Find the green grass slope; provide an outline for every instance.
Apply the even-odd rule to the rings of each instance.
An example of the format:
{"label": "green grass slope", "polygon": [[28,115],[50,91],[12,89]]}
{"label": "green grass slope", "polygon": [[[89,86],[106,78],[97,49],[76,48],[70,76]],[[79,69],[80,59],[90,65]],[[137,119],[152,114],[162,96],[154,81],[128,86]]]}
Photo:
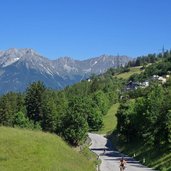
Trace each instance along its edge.
{"label": "green grass slope", "polygon": [[128,79],[131,75],[135,74],[139,74],[143,71],[140,69],[142,66],[137,66],[139,67],[131,67],[129,72],[127,72],[121,73],[116,76],[119,78]]}
{"label": "green grass slope", "polygon": [[87,160],[84,156],[77,152],[66,144],[62,139],[55,135],[50,134],[37,131],[33,131],[18,129],[14,128],[0,127],[0,171],[95,171],[95,167],[93,162]]}
{"label": "green grass slope", "polygon": [[115,103],[117,104],[113,104],[106,115],[103,117],[103,121],[104,125],[103,128],[99,131],[98,132],[98,133],[103,134],[111,134],[116,127],[117,123],[117,119],[115,115],[118,109],[119,105],[119,103]]}

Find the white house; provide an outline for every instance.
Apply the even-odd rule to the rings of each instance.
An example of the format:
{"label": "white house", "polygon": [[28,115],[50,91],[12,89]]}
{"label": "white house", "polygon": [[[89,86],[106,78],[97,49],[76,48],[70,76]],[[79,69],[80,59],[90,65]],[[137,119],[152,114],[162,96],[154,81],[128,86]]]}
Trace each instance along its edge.
{"label": "white house", "polygon": [[159,77],[158,80],[159,81],[163,84],[166,83],[166,78],[162,77]]}

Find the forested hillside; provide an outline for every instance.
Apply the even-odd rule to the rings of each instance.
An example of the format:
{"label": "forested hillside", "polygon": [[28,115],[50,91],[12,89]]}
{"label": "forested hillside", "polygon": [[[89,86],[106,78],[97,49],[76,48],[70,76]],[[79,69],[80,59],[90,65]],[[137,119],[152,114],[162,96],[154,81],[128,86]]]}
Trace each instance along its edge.
{"label": "forested hillside", "polygon": [[[106,124],[116,123],[114,122],[109,123],[110,119],[105,116],[112,105],[115,104],[120,105],[116,115],[117,117],[117,133],[120,144],[124,143],[131,145],[135,143],[138,144],[146,148],[148,155],[144,154],[140,152],[134,156],[139,157],[145,156],[147,160],[146,164],[153,166],[159,169],[164,168],[170,169],[170,159],[169,159],[171,147],[171,78],[169,77],[171,72],[171,52],[167,51],[163,54],[156,54],[140,57],[129,63],[127,66],[118,68],[111,68],[105,73],[97,76],[93,75],[88,79],[80,82],[72,86],[69,86],[60,91],[49,89],[40,81],[30,84],[24,93],[18,93],[10,92],[0,97],[0,124],[6,126],[34,129],[38,129],[47,132],[55,133],[60,136],[73,146],[77,146],[83,143],[87,137],[88,131],[98,131],[102,129],[111,130],[111,127],[107,128]],[[160,82],[159,80],[153,79],[154,74],[163,78],[164,76],[169,75],[165,83]],[[130,81],[133,83],[136,82],[140,86],[130,89],[126,89]],[[161,164],[153,164],[154,160],[158,161],[162,160],[164,162],[158,162]],[[142,85],[144,81],[148,81],[148,85],[143,87]],[[114,119],[112,114],[110,114],[111,120]],[[105,128],[103,126],[105,120]],[[130,149],[134,149],[133,145]]]}
{"label": "forested hillside", "polygon": [[[120,104],[120,106],[116,115],[117,117],[117,130],[119,138],[120,145],[119,145],[122,150],[137,158],[141,161],[144,162],[150,166],[160,170],[171,170],[171,80],[170,76],[171,68],[171,52],[166,51],[162,57],[158,58],[156,63],[148,65],[144,68],[144,71],[139,74],[133,74],[128,80],[140,82],[148,80],[149,86],[145,88],[140,87],[135,89],[130,90],[126,92],[124,97]],[[154,78],[164,78],[167,74],[166,82],[162,82],[159,80]]]}
{"label": "forested hillside", "polygon": [[82,143],[86,139],[88,131],[96,131],[100,129],[103,125],[103,117],[107,112],[111,105],[118,102],[123,85],[124,81],[120,79],[115,78],[111,75],[102,75],[98,76],[93,76],[88,80],[83,81],[70,87],[66,87],[63,91],[56,91],[46,88],[42,82],[35,82],[28,86],[27,90],[23,94],[11,92],[1,96],[0,101],[0,123],[5,126],[20,127],[24,128],[39,129],[57,134],[64,138],[68,142],[72,145],[76,146]]}

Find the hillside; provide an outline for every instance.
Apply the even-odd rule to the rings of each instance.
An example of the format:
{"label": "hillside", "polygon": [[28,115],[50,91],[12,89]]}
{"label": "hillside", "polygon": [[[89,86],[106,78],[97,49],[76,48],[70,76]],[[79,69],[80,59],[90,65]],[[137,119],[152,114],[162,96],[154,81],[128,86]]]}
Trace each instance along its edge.
{"label": "hillside", "polygon": [[[163,56],[153,63],[146,63],[145,69],[141,72],[136,72],[131,74],[131,70],[134,68],[135,70],[139,67],[134,67],[129,68],[129,72],[125,72],[117,75],[118,77],[135,81],[142,82],[148,80],[149,84],[146,88],[142,87],[136,88],[126,92],[122,95],[126,98],[123,98],[120,102],[120,106],[116,114],[117,120],[117,134],[119,135],[117,145],[118,149],[122,152],[134,157],[138,160],[146,165],[162,171],[170,171],[171,169],[171,116],[171,107],[170,103],[171,89],[171,81],[170,77],[171,69],[171,52],[166,52]],[[158,78],[161,78],[166,81],[162,83],[159,79],[155,79],[154,75]],[[116,140],[114,135],[113,136],[116,145]]]}
{"label": "hillside", "polygon": [[[16,93],[8,93],[0,97],[0,123],[5,126],[17,126],[23,128],[35,128],[38,126],[45,132],[52,132],[63,137],[67,142],[74,146],[82,145],[85,140],[88,131],[110,134],[114,129],[118,136],[117,136],[119,148],[125,152],[134,151],[136,146],[140,147],[136,149],[136,157],[141,160],[145,156],[147,165],[152,166],[151,162],[155,162],[155,160],[162,161],[166,158],[170,157],[171,127],[171,79],[167,80],[166,84],[162,84],[156,80],[152,80],[152,76],[155,74],[162,76],[171,72],[171,67],[170,63],[171,59],[171,53],[166,57],[162,57],[162,59],[153,62],[149,61],[151,65],[146,62],[145,64],[140,62],[140,65],[129,64],[127,67],[111,68],[105,73],[97,76],[93,75],[88,80],[84,80],[72,86],[67,87],[61,91],[57,91],[49,89],[41,82],[35,82],[29,85],[25,93],[24,94]],[[140,87],[136,89],[126,90],[125,87],[130,79],[129,76],[135,81],[141,82],[146,80],[150,81],[148,87]],[[149,147],[149,154],[154,154],[154,156],[146,156],[141,150],[141,145],[143,148],[143,152],[145,152],[144,148]],[[153,166],[159,169],[163,168],[167,165],[163,165]],[[143,66],[144,70],[141,73],[140,66]],[[41,166],[50,160],[46,159]],[[132,147],[127,149],[126,145]],[[60,153],[58,156],[63,157]],[[7,161],[5,157],[3,161]],[[118,78],[119,75],[123,77]],[[64,158],[60,160],[64,161]]]}
{"label": "hillside", "polygon": [[137,66],[135,67],[130,67],[128,72],[124,72],[117,75],[116,74],[117,78],[119,78],[128,79],[131,75],[135,74],[139,74],[144,70],[139,69],[143,66]]}
{"label": "hillside", "polygon": [[60,171],[95,171],[93,164],[93,162],[89,161],[83,156],[69,147],[62,139],[57,136],[48,133],[44,133],[37,131],[33,131],[10,128],[4,127],[0,127],[0,170],[5,171],[10,171],[14,170],[21,171]]}
{"label": "hillside", "polygon": [[104,124],[101,130],[98,131],[99,134],[107,134],[107,135],[112,133],[115,128],[116,130],[117,120],[117,119],[115,115],[116,114],[119,107],[119,103],[115,103],[117,104],[113,104],[110,109],[109,109],[107,113],[103,118],[103,124]]}
{"label": "hillside", "polygon": [[[161,171],[171,171],[171,127],[171,115],[170,111],[171,107],[170,103],[171,91],[171,81],[170,77],[171,69],[171,53],[169,52],[162,58],[158,58],[155,63],[146,62],[145,66],[143,65],[139,66],[125,67],[115,70],[108,70],[114,77],[121,78],[127,82],[127,80],[142,81],[149,80],[149,85],[145,88],[132,89],[132,91],[122,91],[122,99],[119,100],[119,103],[114,104],[103,118],[104,127],[98,132],[100,133],[107,134],[109,138],[112,138],[112,141],[115,148],[119,149],[119,151],[135,158],[143,164]],[[158,79],[153,79],[153,75],[157,75],[163,78],[167,75],[168,76],[165,83],[161,83]],[[113,134],[111,135],[112,130],[114,130]],[[143,70],[140,68],[143,66]]]}

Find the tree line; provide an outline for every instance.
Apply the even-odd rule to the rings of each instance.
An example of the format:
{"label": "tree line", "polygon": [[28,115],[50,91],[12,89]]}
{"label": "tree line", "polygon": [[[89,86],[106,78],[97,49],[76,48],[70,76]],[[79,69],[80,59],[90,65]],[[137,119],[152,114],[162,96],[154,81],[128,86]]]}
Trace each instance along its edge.
{"label": "tree line", "polygon": [[161,147],[165,146],[170,148],[171,142],[171,80],[169,80],[165,86],[158,84],[154,83],[146,90],[146,94],[142,96],[138,97],[134,99],[124,99],[121,104],[119,109],[116,115],[118,120],[117,125],[117,130],[119,134],[120,138],[127,142],[141,141],[153,147]]}
{"label": "tree line", "polygon": [[129,80],[136,81],[143,81],[147,80],[154,75],[158,75],[161,76],[165,75],[170,74],[171,70],[171,51],[167,51],[161,56],[157,55],[156,58],[157,56],[156,61],[158,62],[151,64],[153,63],[147,63],[150,64],[146,66],[144,72],[143,72],[140,74],[133,74],[129,79]]}
{"label": "tree line", "polygon": [[[127,141],[131,141],[136,138],[147,140],[148,143],[155,144],[168,144],[170,141],[170,114],[171,108],[169,99],[171,95],[171,81],[168,81],[165,87],[155,84],[146,89],[139,89],[132,92],[123,92],[126,81],[115,77],[115,75],[129,70],[128,66],[122,67],[116,68],[111,68],[105,73],[98,76],[92,75],[89,80],[84,80],[72,86],[68,86],[62,90],[52,90],[48,88],[40,81],[34,82],[27,87],[26,91],[22,93],[10,92],[1,96],[0,99],[0,125],[33,129],[38,129],[54,133],[63,137],[66,141],[72,145],[79,145],[85,140],[88,131],[97,131],[103,127],[103,117],[107,112],[111,105],[119,101],[122,101],[117,114],[118,120],[118,124],[117,128],[120,135],[124,137]],[[153,74],[159,74],[168,73],[171,69],[170,63],[171,59],[171,52],[167,51],[162,55],[147,55],[145,62],[149,60],[151,62],[157,60],[157,63],[155,63],[146,67],[144,72],[138,75],[133,75],[130,79],[140,80],[143,79],[148,78]],[[166,133],[159,138],[157,138],[164,129]],[[135,98],[134,100],[128,101],[129,97]],[[127,97],[122,99],[119,97]]]}
{"label": "tree line", "polygon": [[136,90],[124,93],[125,98],[122,101],[116,115],[118,120],[117,125],[117,129],[119,136],[123,141],[130,142],[139,141],[149,145],[153,147],[159,147],[171,148],[171,88],[171,79],[170,77],[164,85],[160,84],[154,80],[154,81],[150,79],[154,75],[164,76],[162,75],[170,74],[171,70],[171,51],[167,51],[163,54],[159,54],[157,62],[146,67],[143,73],[133,75],[128,79],[134,81],[150,80],[150,86],[144,89],[140,88]]}
{"label": "tree line", "polygon": [[25,92],[23,93],[10,92],[0,97],[0,124],[6,126],[26,128],[33,129],[39,129],[45,131],[51,132],[61,136],[69,143],[74,146],[78,145],[84,141],[87,135],[88,131],[98,130],[102,128],[103,124],[102,118],[107,112],[110,106],[115,103],[119,100],[120,92],[123,86],[123,81],[119,79],[115,78],[110,75],[108,76],[101,75],[99,76],[92,76],[90,80],[85,80],[72,86],[68,86],[63,90],[54,90],[48,89],[41,81],[34,82],[28,86]]}

